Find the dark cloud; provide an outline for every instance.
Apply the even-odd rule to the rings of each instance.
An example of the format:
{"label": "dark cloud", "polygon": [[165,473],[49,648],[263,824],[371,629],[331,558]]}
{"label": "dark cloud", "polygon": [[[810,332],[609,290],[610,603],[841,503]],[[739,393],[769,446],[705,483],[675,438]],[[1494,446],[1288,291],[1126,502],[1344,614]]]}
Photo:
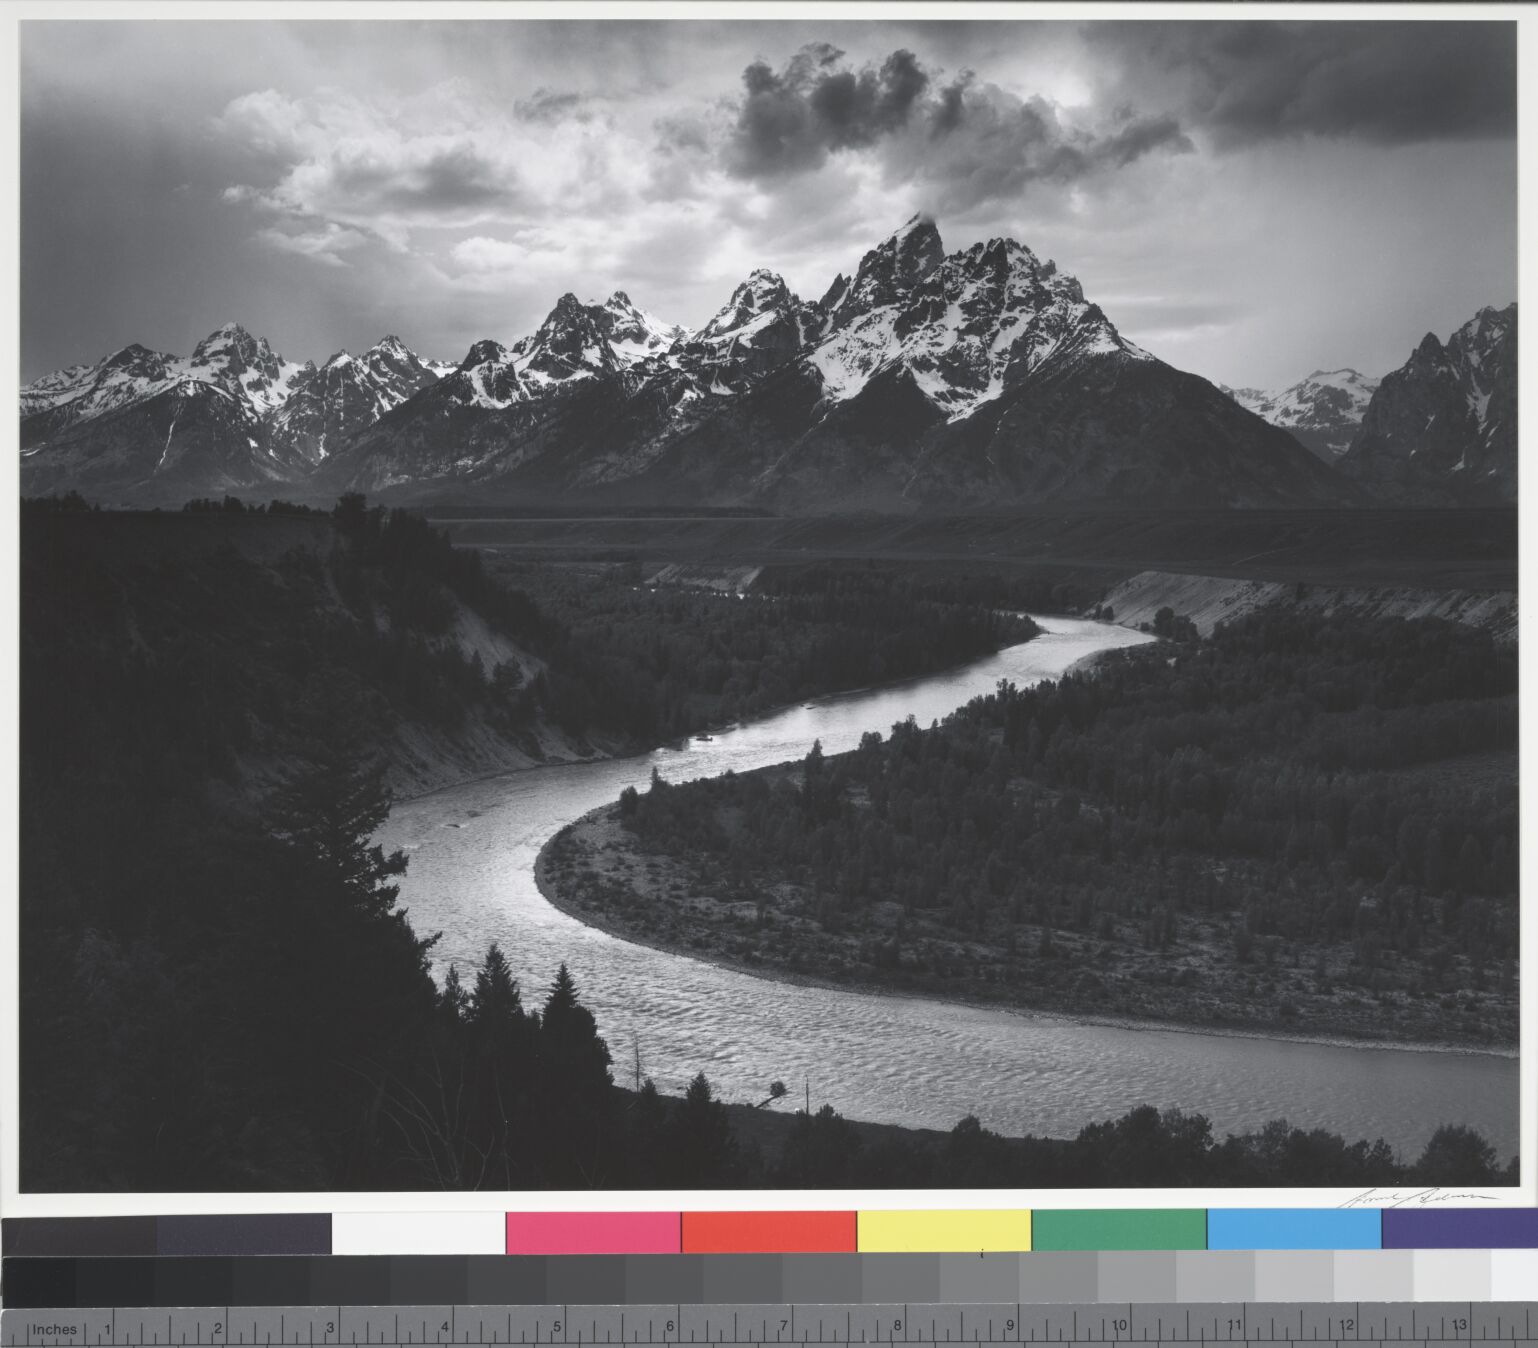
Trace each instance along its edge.
{"label": "dark cloud", "polygon": [[1116,131],[1100,138],[1094,143],[1092,160],[1096,166],[1124,167],[1152,150],[1166,148],[1188,151],[1193,147],[1182,131],[1179,121],[1170,114],[1142,117],[1131,117]]}
{"label": "dark cloud", "polygon": [[328,195],[357,209],[431,215],[444,212],[456,213],[510,203],[516,199],[515,187],[504,170],[491,163],[471,145],[462,144],[438,150],[417,162],[403,161],[397,156],[344,157],[329,166]]}
{"label": "dark cloud", "polygon": [[803,47],[780,72],[757,60],[743,72],[744,93],[725,153],[726,166],[739,177],[777,178],[817,169],[835,152],[875,148],[889,177],[929,182],[958,195],[944,198],[950,209],[1017,192],[1026,183],[1046,180],[1065,183],[1108,169],[1122,168],[1155,149],[1188,150],[1192,147],[1173,115],[1142,116],[1123,106],[1100,126],[1064,125],[1055,106],[1040,97],[1019,98],[964,71],[940,85],[909,50],[897,50],[880,63],[851,70],[839,48],[822,42]]}
{"label": "dark cloud", "polygon": [[897,50],[880,63],[853,72],[843,63],[843,53],[827,43],[808,44],[778,73],[762,60],[749,65],[743,75],[744,95],[726,160],[737,176],[761,178],[819,167],[831,151],[867,147],[904,127],[929,88],[930,78],[910,51]]}
{"label": "dark cloud", "polygon": [[965,71],[959,77],[939,91],[936,103],[930,114],[930,129],[936,134],[947,134],[959,128],[965,115],[964,99],[967,88],[974,82],[976,76],[970,71]]}
{"label": "dark cloud", "polygon": [[1123,106],[1105,124],[1093,127],[1065,123],[1055,106],[1037,95],[1024,100],[991,84],[980,83],[969,72],[941,89],[926,110],[924,135],[893,146],[887,172],[929,184],[932,210],[965,211],[984,201],[1013,197],[1029,185],[1042,182],[1066,185],[1098,173],[1124,168],[1153,151],[1188,152],[1193,148],[1176,118],[1166,114],[1143,116]]}
{"label": "dark cloud", "polygon": [[1207,132],[1219,149],[1232,149],[1272,139],[1314,135],[1389,144],[1515,135],[1516,109],[1516,24],[1509,22],[1225,21],[1221,22],[1086,24],[1081,31],[1092,51],[1114,58],[1114,72],[1107,81]]}
{"label": "dark cloud", "polygon": [[392,193],[393,203],[400,206],[415,205],[453,210],[511,202],[515,195],[503,171],[489,162],[472,147],[462,145],[432,156],[417,172],[395,186]]}

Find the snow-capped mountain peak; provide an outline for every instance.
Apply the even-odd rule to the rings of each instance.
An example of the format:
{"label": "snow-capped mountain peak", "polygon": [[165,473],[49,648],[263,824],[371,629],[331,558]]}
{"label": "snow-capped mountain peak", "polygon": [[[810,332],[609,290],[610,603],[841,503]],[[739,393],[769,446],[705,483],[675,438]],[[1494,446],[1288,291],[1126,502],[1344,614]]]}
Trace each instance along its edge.
{"label": "snow-capped mountain peak", "polygon": [[408,386],[412,392],[440,377],[452,367],[439,367],[423,360],[395,335],[387,335],[367,351],[360,359],[376,379],[387,385],[403,388]]}
{"label": "snow-capped mountain peak", "polygon": [[74,365],[41,377],[21,389],[21,412],[23,420],[49,412],[47,435],[170,387],[182,376],[182,362],[176,357],[133,343],[109,354],[94,365]]}
{"label": "snow-capped mountain peak", "polygon": [[505,364],[511,361],[513,354],[511,350],[493,339],[483,339],[473,344],[457,368],[465,372],[486,364]]}
{"label": "snow-capped mountain peak", "polygon": [[687,339],[690,334],[684,326],[666,323],[634,304],[624,291],[617,290],[600,306],[589,307],[620,365],[628,367],[639,361],[666,353],[676,342]]}
{"label": "snow-capped mountain peak", "polygon": [[698,333],[698,340],[715,344],[723,339],[747,339],[779,317],[799,306],[799,302],[780,275],[766,269],[755,269],[734,290],[730,299]]}
{"label": "snow-capped mountain peak", "polygon": [[238,350],[242,349],[253,350],[257,344],[248,331],[240,323],[228,322],[221,325],[205,337],[195,346],[192,358],[194,362],[205,360],[213,353],[231,349]]}
{"label": "snow-capped mountain peak", "polygon": [[175,358],[153,351],[137,343],[132,343],[106,357],[98,368],[104,371],[121,371],[155,377],[165,377],[165,371]]}
{"label": "snow-capped mountain peak", "polygon": [[212,367],[237,375],[274,359],[270,345],[263,339],[256,339],[239,324],[229,323],[220,327],[197,343],[188,362],[193,368]]}
{"label": "snow-capped mountain peak", "polygon": [[257,339],[237,323],[227,323],[199,342],[185,365],[187,372],[247,401],[258,415],[270,412],[283,404],[293,392],[297,378],[305,370],[303,365],[285,360],[274,352],[265,338]]}
{"label": "snow-capped mountain peak", "polygon": [[415,353],[411,351],[399,337],[393,334],[386,334],[371,350],[380,354],[408,358],[415,358]]}
{"label": "snow-capped mountain peak", "polygon": [[919,213],[912,217],[903,226],[864,255],[852,280],[840,288],[837,280],[823,302],[831,328],[838,328],[875,309],[903,301],[915,287],[940,267],[944,260],[943,244],[933,218]]}
{"label": "snow-capped mountain peak", "polygon": [[1390,500],[1440,503],[1448,499],[1515,500],[1517,487],[1517,314],[1515,302],[1502,309],[1482,308],[1444,341],[1428,331],[1403,366],[1383,377],[1348,452],[1341,460],[1342,469]]}
{"label": "snow-capped mountain peak", "polygon": [[798,356],[822,331],[821,310],[802,301],[776,272],[759,267],[735,287],[729,300],[698,332],[680,339],[669,356],[670,363],[685,373],[694,396],[736,394],[764,375]]}
{"label": "snow-capped mountain peak", "polygon": [[514,367],[521,380],[532,380],[537,383],[563,382],[572,378],[586,378],[617,371],[621,366],[592,310],[582,304],[573,293],[567,292],[561,296],[538,329],[514,346]]}
{"label": "snow-capped mountain peak", "polygon": [[[46,441],[97,417],[184,387],[191,390],[200,385],[235,404],[237,411],[230,412],[254,433],[258,422],[284,404],[307,369],[276,355],[266,341],[256,339],[237,323],[224,324],[197,344],[190,358],[173,356],[133,343],[118,349],[93,366],[78,366],[45,377],[22,390],[23,441]],[[242,432],[247,440],[258,437]]]}
{"label": "snow-capped mountain peak", "polygon": [[79,396],[87,388],[100,367],[83,364],[76,364],[48,373],[23,386],[20,394],[21,414],[23,420],[35,414]]}
{"label": "snow-capped mountain peak", "polygon": [[960,419],[1001,394],[1011,384],[1050,361],[1119,353],[1133,359],[1152,359],[1123,339],[1098,307],[1086,302],[1077,279],[1041,262],[1029,248],[1014,240],[995,238],[946,257],[933,221],[917,216],[863,259],[854,281],[837,300],[829,319],[832,334],[807,357],[821,378],[825,401],[837,403],[856,396],[878,372],[901,366],[925,396],[948,420]]}
{"label": "snow-capped mountain peak", "polygon": [[1278,392],[1253,388],[1223,389],[1239,404],[1274,425],[1288,430],[1316,455],[1332,463],[1348,449],[1380,381],[1348,367],[1332,370],[1315,370],[1301,381]]}
{"label": "snow-capped mountain peak", "polygon": [[327,458],[351,433],[374,422],[418,392],[438,382],[441,372],[428,366],[396,336],[383,338],[360,357],[344,349],[333,354],[318,370],[311,363],[305,366],[288,401],[268,418],[268,428],[274,444],[291,449],[311,463]]}
{"label": "snow-capped mountain peak", "polygon": [[1498,310],[1492,306],[1483,307],[1457,330],[1449,340],[1448,347],[1456,346],[1471,351],[1483,351],[1492,348],[1506,337],[1516,324],[1516,310],[1514,303]]}
{"label": "snow-capped mountain peak", "polygon": [[1453,368],[1480,431],[1481,438],[1487,440],[1511,413],[1499,400],[1492,411],[1492,397],[1498,385],[1511,379],[1515,356],[1516,307],[1514,303],[1501,310],[1485,307],[1453,333],[1443,350],[1443,357]]}

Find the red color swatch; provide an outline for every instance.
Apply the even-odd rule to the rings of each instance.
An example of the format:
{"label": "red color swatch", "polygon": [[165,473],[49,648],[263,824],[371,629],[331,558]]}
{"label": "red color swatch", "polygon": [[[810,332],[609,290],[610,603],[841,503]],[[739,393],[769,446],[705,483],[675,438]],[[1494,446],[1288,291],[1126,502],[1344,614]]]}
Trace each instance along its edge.
{"label": "red color swatch", "polygon": [[682,1249],[684,1253],[850,1253],[857,1252],[857,1214],[853,1211],[789,1212],[763,1211],[759,1212],[711,1212],[683,1213],[682,1222]]}

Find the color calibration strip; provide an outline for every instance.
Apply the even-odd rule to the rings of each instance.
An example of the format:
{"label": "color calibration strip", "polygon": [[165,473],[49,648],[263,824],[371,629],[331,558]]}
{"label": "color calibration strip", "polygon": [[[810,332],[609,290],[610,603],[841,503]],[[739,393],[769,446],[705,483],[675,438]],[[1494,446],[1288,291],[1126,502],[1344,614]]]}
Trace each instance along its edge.
{"label": "color calibration strip", "polygon": [[18,1257],[369,1255],[460,1255],[867,1254],[981,1252],[1479,1249],[1538,1250],[1538,1208],[1391,1208],[1385,1209],[884,1210],[772,1212],[566,1212],[340,1213],[4,1219],[3,1255]]}
{"label": "color calibration strip", "polygon": [[1538,1209],[1278,1210],[1074,1210],[325,1214],[4,1220],[4,1302],[10,1307],[394,1305],[482,1305],[947,1302],[978,1303],[1321,1301],[1519,1300],[1538,1285]]}

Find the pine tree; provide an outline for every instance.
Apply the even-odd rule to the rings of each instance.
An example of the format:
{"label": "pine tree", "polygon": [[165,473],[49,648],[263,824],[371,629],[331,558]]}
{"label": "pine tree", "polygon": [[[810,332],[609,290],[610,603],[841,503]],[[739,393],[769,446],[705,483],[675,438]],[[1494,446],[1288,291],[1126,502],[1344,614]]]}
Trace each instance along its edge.
{"label": "pine tree", "polygon": [[551,1187],[599,1187],[610,1180],[612,1169],[624,1162],[611,1144],[616,1106],[610,1073],[610,1054],[590,1011],[580,1002],[574,980],[564,962],[560,967],[539,1018],[537,1037],[539,1112],[537,1120],[544,1182]]}
{"label": "pine tree", "polygon": [[[428,953],[437,937],[419,938],[396,903],[407,860],[402,852],[386,853],[372,837],[387,815],[390,801],[379,770],[356,764],[345,752],[346,734],[338,733],[335,741],[312,744],[311,761],[270,797],[262,817],[266,857],[252,861],[260,870],[263,902],[241,908],[252,928],[245,938],[242,978],[287,989],[274,1013],[242,1028],[250,1040],[269,1042],[266,1052],[282,1054],[293,1089],[305,1100],[309,1117],[335,1120],[326,1133],[334,1182],[343,1187],[379,1164],[383,1123],[376,1107],[388,1084],[409,1073],[414,1052],[431,1029],[439,1003],[429,970]],[[372,1103],[364,1109],[360,1092]]]}
{"label": "pine tree", "polygon": [[575,983],[566,964],[562,961],[547,998],[544,1013],[545,1023],[549,1024],[553,1018],[558,1022],[568,1019],[579,1006]]}
{"label": "pine tree", "polygon": [[405,873],[408,858],[400,849],[388,854],[370,839],[387,818],[391,802],[381,765],[360,766],[343,749],[319,744],[312,764],[291,776],[269,801],[266,814],[269,831],[274,838],[303,854],[307,861],[336,881],[340,892],[361,914],[377,917],[393,916],[399,886],[388,881]]}
{"label": "pine tree", "polygon": [[467,1001],[465,1016],[469,1047],[467,1071],[469,1155],[488,1183],[511,1189],[531,1182],[537,1159],[533,1154],[542,1092],[537,1077],[535,1042],[538,1021],[523,1008],[519,986],[500,947],[494,942],[488,948]]}
{"label": "pine tree", "polygon": [[574,979],[564,961],[560,966],[541,1015],[541,1034],[546,1058],[558,1066],[561,1076],[579,1091],[593,1091],[611,1084],[609,1069],[612,1059],[606,1043],[599,1035],[593,1015],[579,1000]]}
{"label": "pine tree", "polygon": [[494,1038],[503,1037],[512,1028],[522,1023],[525,1018],[519,987],[499,946],[494,942],[489,947],[481,968],[477,973],[474,991],[467,999],[467,1021],[478,1033]]}

